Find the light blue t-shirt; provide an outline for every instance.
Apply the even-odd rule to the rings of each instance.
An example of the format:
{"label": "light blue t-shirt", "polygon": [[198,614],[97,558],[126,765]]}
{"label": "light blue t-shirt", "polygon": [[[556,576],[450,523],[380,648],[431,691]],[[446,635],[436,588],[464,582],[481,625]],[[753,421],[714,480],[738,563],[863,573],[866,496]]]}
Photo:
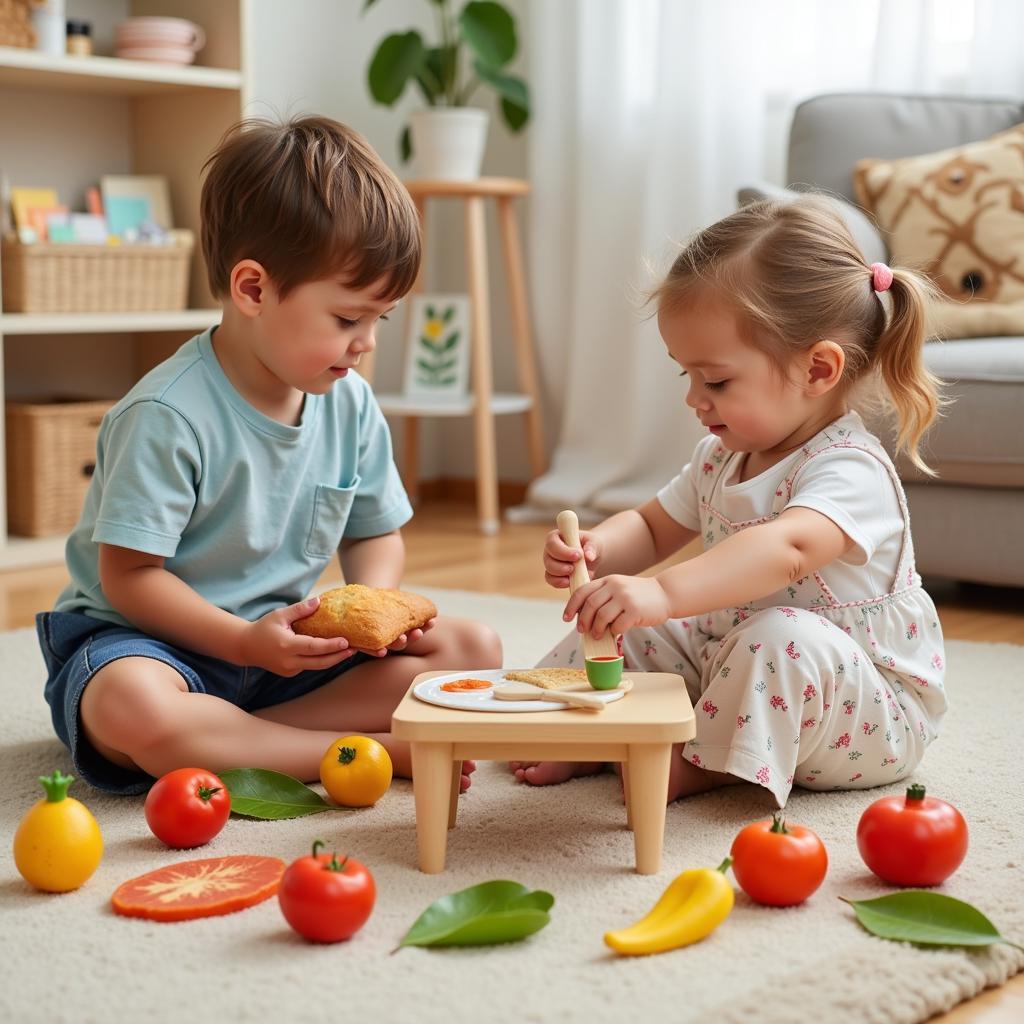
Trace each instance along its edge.
{"label": "light blue t-shirt", "polygon": [[78,524],[67,542],[66,559],[73,580],[57,600],[56,611],[80,612],[129,626],[103,595],[98,572],[99,542],[164,556],[165,567],[214,605],[251,621],[274,609],[301,600],[308,594],[344,538],[363,538],[387,533],[406,523],[413,514],[393,461],[390,432],[367,382],[352,372],[325,395],[306,394],[299,426],[287,426],[260,413],[236,391],[216,359],[209,330],[185,343],[174,355],[147,374],[104,418],[98,436],[96,468]]}

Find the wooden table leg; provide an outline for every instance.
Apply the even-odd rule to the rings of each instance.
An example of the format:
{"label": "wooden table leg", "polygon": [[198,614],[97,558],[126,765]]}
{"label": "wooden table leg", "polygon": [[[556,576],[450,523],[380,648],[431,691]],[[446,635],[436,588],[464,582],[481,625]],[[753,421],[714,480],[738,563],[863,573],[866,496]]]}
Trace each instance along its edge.
{"label": "wooden table leg", "polygon": [[414,742],[410,744],[413,777],[419,869],[426,873],[440,873],[444,869],[453,764],[452,747],[451,743]]}
{"label": "wooden table leg", "polygon": [[655,874],[660,868],[664,834],[671,751],[673,746],[667,744],[630,744],[628,750],[628,770],[629,786],[627,795],[634,833],[637,872],[641,874]]}
{"label": "wooden table leg", "polygon": [[627,828],[633,830],[633,820],[629,792],[629,767],[627,763],[621,764],[621,777],[626,808]]}
{"label": "wooden table leg", "polygon": [[462,760],[455,760],[452,765],[452,776],[449,803],[448,830],[453,829],[456,824],[457,815],[460,792],[460,787],[462,771]]}

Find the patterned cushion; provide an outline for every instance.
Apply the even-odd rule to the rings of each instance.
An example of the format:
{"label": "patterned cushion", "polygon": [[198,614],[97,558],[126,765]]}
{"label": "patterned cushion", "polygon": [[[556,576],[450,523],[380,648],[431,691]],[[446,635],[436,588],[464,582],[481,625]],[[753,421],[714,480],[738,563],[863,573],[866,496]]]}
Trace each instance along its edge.
{"label": "patterned cushion", "polygon": [[888,238],[893,263],[916,268],[930,275],[948,299],[932,310],[931,328],[945,338],[1024,333],[1024,123],[988,139],[936,153],[895,160],[866,159],[858,162],[854,174],[854,187],[860,203],[870,211]]}

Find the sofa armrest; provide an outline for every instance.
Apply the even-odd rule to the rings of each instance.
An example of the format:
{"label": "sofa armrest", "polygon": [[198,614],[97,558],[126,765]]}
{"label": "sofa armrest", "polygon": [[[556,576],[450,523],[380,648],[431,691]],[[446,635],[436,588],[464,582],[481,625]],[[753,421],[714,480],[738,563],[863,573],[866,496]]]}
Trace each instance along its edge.
{"label": "sofa armrest", "polygon": [[867,264],[875,262],[885,262],[888,258],[887,246],[874,222],[863,210],[842,198],[810,190],[799,191],[785,188],[766,182],[760,182],[737,189],[737,197],[740,207],[762,199],[792,200],[803,194],[813,194],[825,199],[834,205],[850,230]]}

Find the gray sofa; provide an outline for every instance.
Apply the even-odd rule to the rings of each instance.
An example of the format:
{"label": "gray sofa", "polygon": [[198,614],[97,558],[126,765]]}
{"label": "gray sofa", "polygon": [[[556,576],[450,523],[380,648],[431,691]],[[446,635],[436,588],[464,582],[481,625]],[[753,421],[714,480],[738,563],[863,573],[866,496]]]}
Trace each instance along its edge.
{"label": "gray sofa", "polygon": [[[926,344],[926,360],[932,371],[949,384],[948,395],[955,400],[927,436],[924,452],[938,479],[929,481],[904,460],[897,461],[910,504],[918,568],[923,575],[990,584],[1024,586],[1024,337],[948,339]],[[795,111],[789,138],[787,180],[794,189],[824,189],[853,203],[852,170],[857,160],[864,157],[896,158],[932,152],[985,138],[1024,120],[1024,105],[1020,101],[870,93],[822,95],[805,101]],[[869,262],[885,258],[884,241],[864,214],[846,206],[847,218]],[[740,203],[782,190],[756,185],[740,190]]]}

